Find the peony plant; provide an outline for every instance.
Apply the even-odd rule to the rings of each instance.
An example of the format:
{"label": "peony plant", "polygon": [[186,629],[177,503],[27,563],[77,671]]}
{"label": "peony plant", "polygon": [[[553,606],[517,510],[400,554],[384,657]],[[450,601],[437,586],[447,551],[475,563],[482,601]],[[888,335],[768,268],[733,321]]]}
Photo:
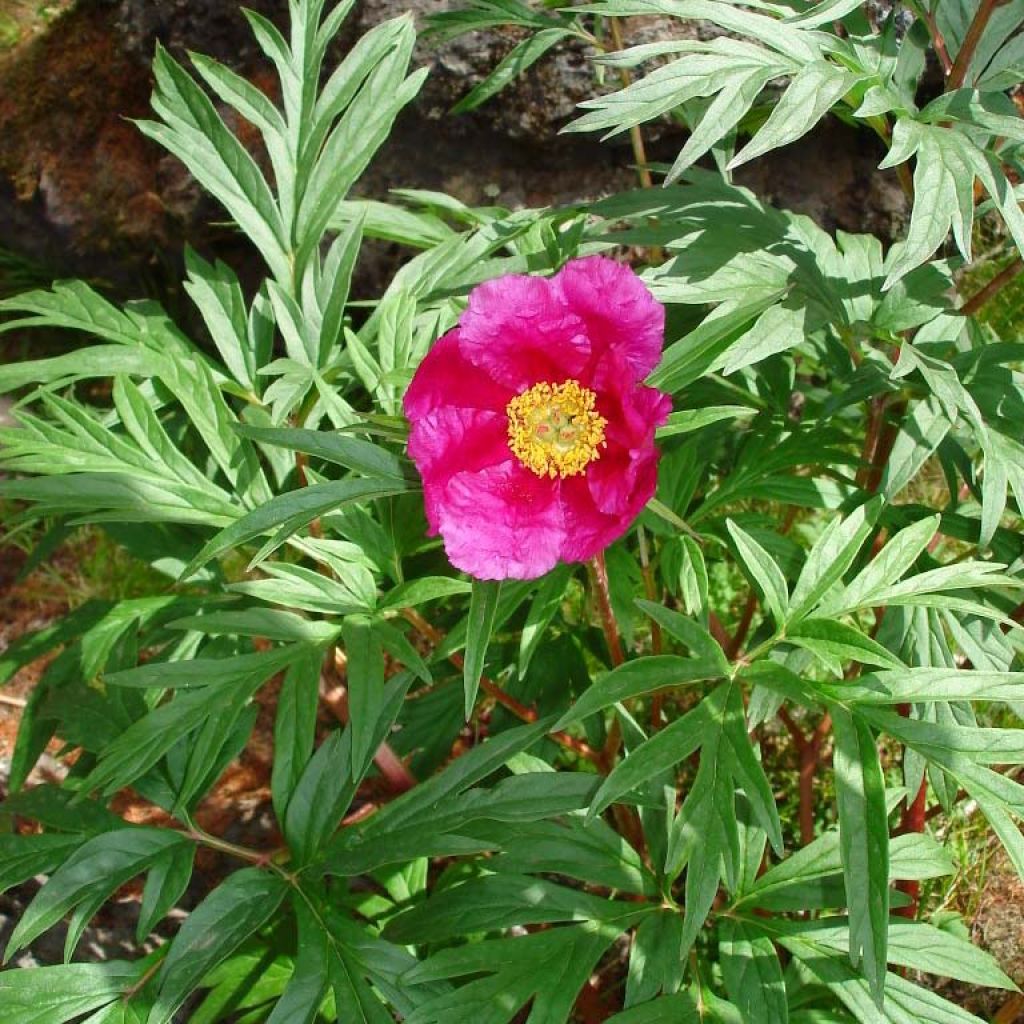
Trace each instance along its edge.
{"label": "peony plant", "polygon": [[[977,1024],[982,1013],[1007,1021],[1020,1005],[1013,978],[968,936],[964,890],[981,883],[954,837],[959,822],[985,822],[995,851],[1024,876],[1021,699],[1024,461],[1019,318],[991,314],[1020,272],[1020,118],[1008,91],[1021,83],[1019,3],[912,3],[881,18],[853,0],[745,4],[723,0],[610,0],[563,9],[485,0],[434,17],[434,32],[512,23],[520,41],[460,109],[483,103],[555,45],[585,45],[602,74],[573,129],[629,133],[641,188],[557,209],[476,209],[422,190],[371,203],[350,192],[425,74],[409,70],[416,34],[407,16],[371,28],[335,67],[328,60],[351,3],[290,0],[288,32],[252,11],[245,15],[279,78],[279,103],[216,61],[155,54],[153,119],[138,127],[184,163],[257,250],[266,274],[250,288],[225,264],[188,251],[184,288],[202,323],[192,338],[152,301],[119,306],[82,281],[0,300],[1,330],[85,335],[80,348],[0,367],[0,390],[16,395],[15,426],[0,430],[0,496],[12,539],[35,544],[29,566],[86,524],[148,567],[140,593],[88,601],[0,652],[0,683],[47,657],[22,717],[0,808],[0,887],[31,896],[6,944],[0,991],[1,1024],[341,1023],[613,1024]],[[907,231],[891,246],[867,234],[832,233],[733,184],[730,168],[797,139],[830,111],[877,136],[908,195]],[[364,239],[402,239],[409,259],[371,303],[349,293]],[[132,903],[138,949],[98,960],[80,942],[96,912],[112,900]],[[271,739],[254,823],[220,814],[235,765]],[[721,29],[626,47],[621,20],[646,13]],[[666,116],[689,132],[672,166],[647,161],[642,125]],[[61,929],[66,963],[35,966],[36,939]],[[221,115],[226,105],[253,127],[244,146]],[[989,255],[971,263],[976,219]],[[60,771],[36,770],[48,749]]]}

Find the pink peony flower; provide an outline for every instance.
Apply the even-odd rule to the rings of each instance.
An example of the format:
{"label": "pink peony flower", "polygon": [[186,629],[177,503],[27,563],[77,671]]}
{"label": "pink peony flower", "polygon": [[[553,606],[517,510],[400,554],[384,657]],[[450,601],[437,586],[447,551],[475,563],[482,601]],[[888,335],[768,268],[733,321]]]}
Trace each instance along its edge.
{"label": "pink peony flower", "polygon": [[563,561],[587,560],[623,534],[655,492],[658,454],[653,433],[669,414],[670,397],[641,383],[661,357],[665,312],[631,269],[602,256],[573,260],[551,279],[509,275],[476,286],[459,324],[435,343],[415,374],[403,403],[411,428],[408,450],[422,477],[430,534],[441,534],[451,564],[480,579],[536,578]]}

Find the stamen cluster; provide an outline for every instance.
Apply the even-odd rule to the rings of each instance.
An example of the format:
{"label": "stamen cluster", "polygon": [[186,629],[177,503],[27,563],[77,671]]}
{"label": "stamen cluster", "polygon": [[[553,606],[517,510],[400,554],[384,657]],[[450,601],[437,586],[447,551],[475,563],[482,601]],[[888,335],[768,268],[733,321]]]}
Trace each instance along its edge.
{"label": "stamen cluster", "polygon": [[589,464],[600,457],[600,450],[605,444],[604,429],[608,422],[595,411],[596,394],[572,378],[560,384],[540,382],[512,399],[507,406],[509,447],[523,465],[539,477],[564,478],[582,474]]}

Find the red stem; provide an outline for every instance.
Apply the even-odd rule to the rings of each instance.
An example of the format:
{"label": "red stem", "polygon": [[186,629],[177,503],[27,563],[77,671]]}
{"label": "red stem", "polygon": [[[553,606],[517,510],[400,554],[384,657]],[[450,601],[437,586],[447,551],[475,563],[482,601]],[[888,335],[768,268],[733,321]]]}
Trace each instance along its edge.
{"label": "red stem", "polygon": [[738,655],[747,636],[757,604],[757,596],[752,589],[746,602],[740,621],[725,653],[730,660],[734,660]]}
{"label": "red stem", "polygon": [[[924,833],[928,816],[926,812],[927,796],[927,778],[924,777],[914,798],[905,808],[896,834]],[[915,880],[899,880],[896,888],[910,898],[910,904],[895,911],[898,916],[915,919],[917,915],[920,892],[919,882]],[[909,718],[911,713],[911,705],[903,703],[896,708],[901,716]]]}
{"label": "red stem", "polygon": [[610,591],[605,557],[603,550],[590,561],[589,566],[600,617],[612,666],[618,666],[624,662],[624,655],[610,599]]}
{"label": "red stem", "polygon": [[[538,716],[535,710],[524,705],[502,689],[497,683],[483,675],[480,681],[481,689],[522,721],[529,723],[536,721]],[[602,764],[602,755],[584,742],[564,732],[557,731],[549,734],[554,741],[598,765]],[[437,647],[444,641],[444,634],[413,609],[407,608],[402,611],[402,615],[419,633]],[[449,655],[449,660],[456,668],[461,669],[464,663],[462,655],[457,652]]]}
{"label": "red stem", "polygon": [[964,84],[969,67],[992,13],[1004,0],[981,0],[981,3],[968,29],[948,77],[946,87],[947,92],[961,88]]}
{"label": "red stem", "polygon": [[[382,742],[374,755],[373,760],[389,788],[396,796],[413,788],[419,783],[401,759],[386,742]],[[347,693],[340,685],[324,694],[323,700],[343,725],[349,721],[349,713]]]}
{"label": "red stem", "polygon": [[961,306],[959,312],[966,316],[974,314],[1003,288],[1017,277],[1024,269],[1024,258],[1018,256]]}

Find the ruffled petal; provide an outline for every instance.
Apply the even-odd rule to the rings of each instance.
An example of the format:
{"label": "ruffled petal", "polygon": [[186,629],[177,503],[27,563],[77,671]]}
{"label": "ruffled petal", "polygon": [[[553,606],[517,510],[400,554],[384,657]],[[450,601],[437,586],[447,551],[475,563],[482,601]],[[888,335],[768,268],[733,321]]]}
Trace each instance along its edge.
{"label": "ruffled petal", "polygon": [[[654,442],[655,429],[666,419],[671,407],[670,397],[644,385],[624,384],[622,372],[610,375],[598,397],[598,409],[606,421],[606,445],[584,475],[564,481],[562,492],[566,529],[562,558],[569,561],[586,560],[623,535],[656,492],[659,453]],[[610,356],[607,362],[613,364],[621,362],[618,357]]]}
{"label": "ruffled petal", "polygon": [[562,505],[558,498],[559,482],[536,476],[512,460],[477,472],[460,472],[451,477],[438,504],[439,528],[449,560],[456,567],[479,579],[532,579],[543,575],[557,564],[564,536]]}
{"label": "ruffled petal", "polygon": [[655,430],[665,422],[671,410],[671,397],[657,389],[635,384],[623,386],[623,378],[612,372],[597,390],[597,411],[606,419],[605,436],[609,446],[616,445],[627,448],[635,448],[651,440]]}
{"label": "ruffled petal", "polygon": [[470,293],[468,306],[460,320],[460,348],[464,356],[499,382],[519,392],[541,381],[561,382],[578,376],[590,362],[591,348],[582,319],[566,309],[559,291],[550,280],[530,276],[508,275],[481,284]]}
{"label": "ruffled petal", "polygon": [[496,382],[485,372],[465,358],[460,348],[460,332],[457,327],[435,342],[420,364],[404,397],[403,406],[406,416],[413,421],[442,406],[452,406],[471,409],[488,409],[503,412],[507,403],[513,396],[512,390]]}
{"label": "ruffled petal", "polygon": [[504,414],[488,410],[470,409],[442,406],[413,421],[408,444],[408,454],[415,463],[423,481],[426,513],[431,535],[438,532],[438,507],[451,476],[464,471],[475,472],[508,460],[511,456],[507,442],[507,419]]}
{"label": "ruffled petal", "polygon": [[[610,474],[595,482],[594,467],[586,477],[578,477],[563,481],[561,492],[565,533],[560,556],[561,561],[586,561],[624,535],[656,491],[658,451],[652,447],[650,452],[628,466],[631,488],[627,491],[615,482]],[[617,509],[612,514],[604,510],[602,505]]]}
{"label": "ruffled petal", "polygon": [[641,280],[629,267],[603,256],[593,256],[568,262],[551,281],[561,294],[568,309],[582,319],[592,347],[592,368],[608,353],[613,352],[620,357],[630,383],[639,382],[651,372],[660,360],[664,341],[665,312]]}

